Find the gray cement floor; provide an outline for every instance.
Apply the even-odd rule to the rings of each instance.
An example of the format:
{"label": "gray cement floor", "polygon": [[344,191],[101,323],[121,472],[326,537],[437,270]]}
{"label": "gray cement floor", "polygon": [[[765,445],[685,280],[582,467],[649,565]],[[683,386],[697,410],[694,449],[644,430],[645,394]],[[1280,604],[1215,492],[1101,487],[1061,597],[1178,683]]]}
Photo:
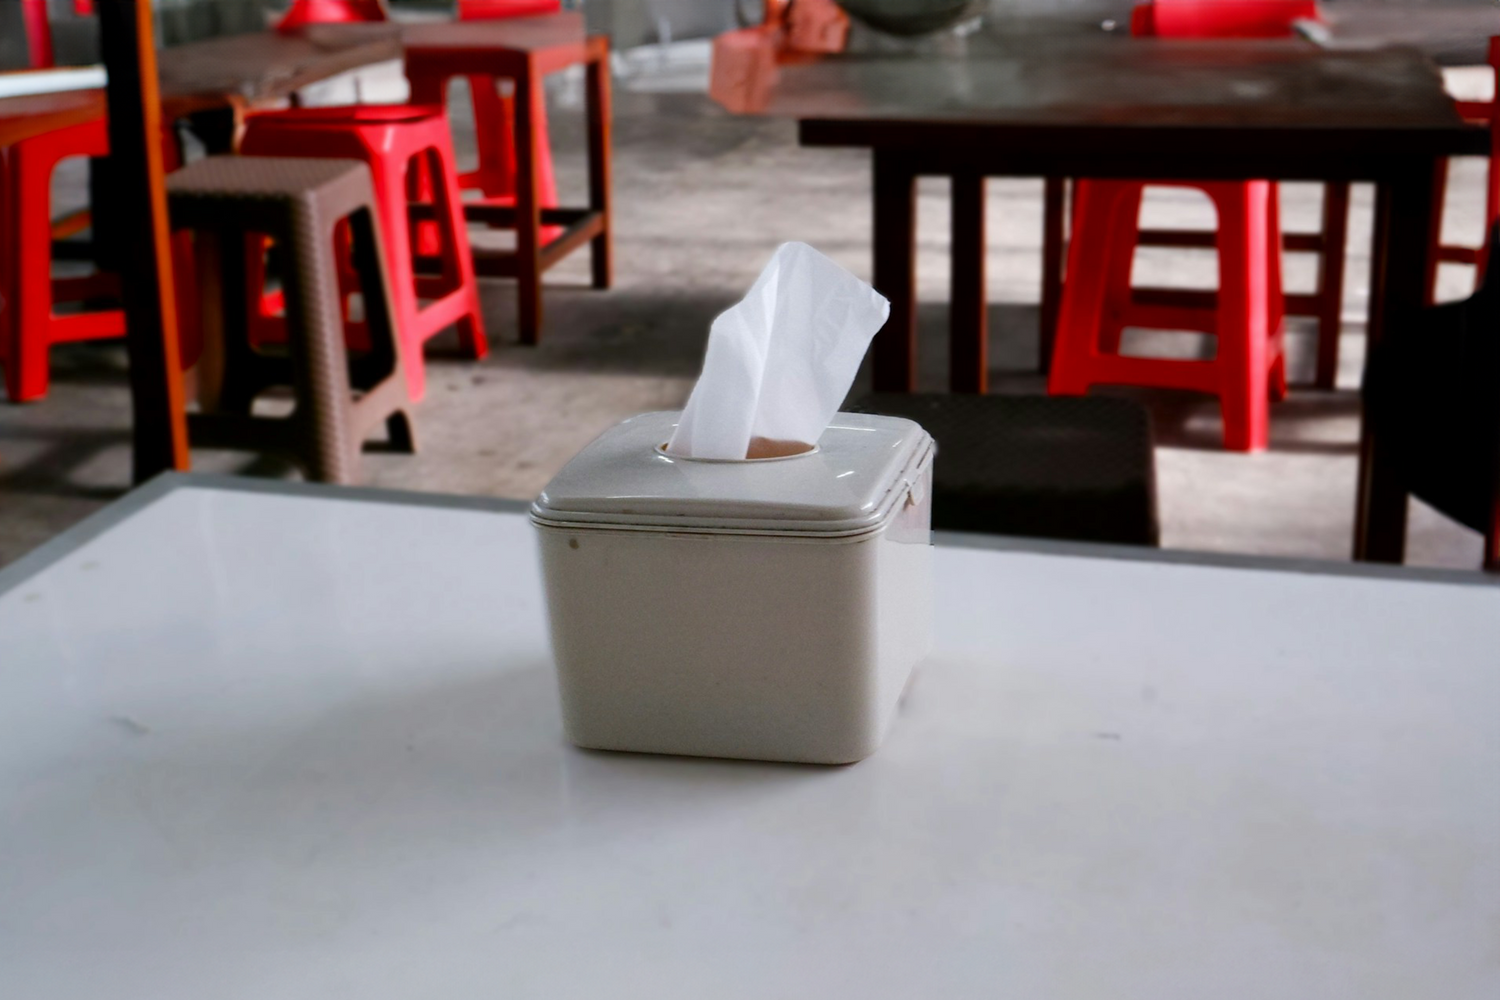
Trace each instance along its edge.
{"label": "gray cement floor", "polygon": [[[787,239],[809,241],[866,278],[870,269],[869,159],[855,152],[798,149],[792,123],[730,117],[702,95],[701,51],[690,48],[677,64],[646,53],[624,59],[615,108],[617,285],[607,293],[589,290],[584,255],[549,274],[544,341],[534,349],[516,344],[513,289],[503,280],[483,283],[492,352],[481,364],[456,359],[448,335],[434,342],[429,353],[429,395],[418,411],[419,455],[367,454],[364,473],[370,485],[529,499],[574,452],[609,425],[638,411],[681,406],[696,374],[710,321],[744,292],[776,246]],[[1297,389],[1272,411],[1272,448],[1251,457],[1220,451],[1218,410],[1214,401],[1180,394],[1118,390],[1149,401],[1156,417],[1163,544],[1175,548],[1345,559],[1350,547],[1370,224],[1370,191],[1357,189],[1338,392]],[[129,487],[128,408],[123,349],[113,344],[81,344],[53,351],[53,389],[44,403],[0,407],[0,564],[11,560],[117,497]],[[998,391],[1041,392],[1035,371],[1041,204],[1039,181],[993,179],[989,184],[991,354]],[[947,185],[923,181],[919,209],[922,380],[927,387],[942,388],[946,363]],[[1413,563],[1471,568],[1479,563],[1480,538],[1414,503],[1408,559]],[[576,81],[563,80],[552,95],[553,134],[564,198],[583,199],[582,128]],[[1136,260],[1138,282],[1212,287],[1213,252],[1142,250]],[[1483,166],[1458,163],[1447,209],[1450,232],[1477,242]],[[1198,193],[1168,190],[1149,199],[1148,224],[1212,225],[1212,209]],[[1284,199],[1287,228],[1310,228],[1318,217],[1318,186],[1286,185]],[[194,460],[201,469],[288,476],[276,462],[199,451]],[[1191,354],[1205,345],[1189,335],[1154,334],[1128,339],[1127,350]],[[1311,343],[1295,326],[1291,338],[1293,381],[1308,379]],[[58,178],[58,200],[77,200],[81,173],[73,167]],[[1459,269],[1443,274],[1446,297],[1466,295],[1470,277]],[[1308,286],[1312,262],[1293,258],[1288,265],[1290,288]],[[472,148],[472,126],[455,104],[459,153]],[[376,73],[364,95],[384,85]]]}

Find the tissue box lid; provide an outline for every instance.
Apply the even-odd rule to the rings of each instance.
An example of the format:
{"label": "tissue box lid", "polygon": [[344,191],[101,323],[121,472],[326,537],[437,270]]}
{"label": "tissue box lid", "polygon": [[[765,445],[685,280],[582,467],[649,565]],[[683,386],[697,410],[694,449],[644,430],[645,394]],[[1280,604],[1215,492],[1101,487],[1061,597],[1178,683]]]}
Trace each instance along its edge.
{"label": "tissue box lid", "polygon": [[738,461],[697,460],[667,455],[662,451],[680,414],[658,411],[630,418],[603,434],[574,457],[548,485],[532,506],[533,519],[542,524],[711,531],[834,535],[855,534],[878,528],[920,483],[933,452],[932,438],[917,424],[902,418],[839,412],[820,439],[816,451],[786,458]]}

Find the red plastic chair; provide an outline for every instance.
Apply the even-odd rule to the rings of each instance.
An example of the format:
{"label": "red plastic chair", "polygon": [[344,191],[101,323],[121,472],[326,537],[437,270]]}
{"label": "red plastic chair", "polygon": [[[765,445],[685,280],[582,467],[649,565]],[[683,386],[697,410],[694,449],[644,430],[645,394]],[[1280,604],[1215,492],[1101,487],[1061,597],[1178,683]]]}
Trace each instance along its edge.
{"label": "red plastic chair", "polygon": [[[1268,181],[1230,182],[1083,181],[1075,186],[1074,225],[1053,350],[1048,391],[1063,395],[1083,394],[1094,384],[1128,384],[1200,391],[1219,396],[1226,449],[1257,452],[1268,445],[1269,397],[1283,398],[1286,388],[1283,337],[1285,300],[1281,284],[1279,201],[1275,184]],[[1201,304],[1196,295],[1161,291],[1149,296],[1131,287],[1130,272],[1136,247],[1142,242],[1139,224],[1140,202],[1147,184],[1202,190],[1214,203],[1220,221],[1212,241],[1218,252],[1220,279],[1212,304]],[[1299,0],[1172,0],[1158,3],[1133,17],[1132,30],[1218,31],[1264,36],[1271,11],[1279,13],[1284,35],[1293,20],[1316,14],[1315,5]],[[1121,356],[1120,339],[1125,327],[1194,330],[1216,336],[1217,348],[1213,361],[1182,361]],[[1154,239],[1154,243],[1172,245],[1175,239]]]}
{"label": "red plastic chair", "polygon": [[[35,401],[45,396],[49,386],[49,350],[56,344],[122,336],[126,331],[125,316],[119,308],[89,308],[93,300],[119,298],[119,278],[106,272],[71,278],[53,278],[53,241],[57,228],[51,215],[51,185],[54,171],[62,160],[79,156],[104,157],[109,153],[106,120],[102,118],[19,141],[0,154],[0,311],[0,362],[8,398],[13,402]],[[192,248],[187,235],[174,238],[173,250],[185,367],[196,360],[198,344],[197,303],[192,276]],[[175,142],[166,140],[164,153],[169,169],[178,163]],[[59,304],[84,304],[80,311],[58,312]]]}
{"label": "red plastic chair", "polygon": [[[1484,239],[1478,247],[1444,244],[1441,239],[1442,211],[1447,189],[1448,162],[1444,159],[1436,167],[1434,179],[1434,219],[1429,241],[1427,292],[1429,305],[1435,301],[1439,265],[1444,262],[1472,265],[1475,269],[1475,289],[1481,285],[1487,265],[1488,247]],[[1495,97],[1489,101],[1455,101],[1456,106],[1461,116],[1468,122],[1488,126],[1500,146],[1500,35],[1490,38],[1488,58],[1496,83]],[[1492,154],[1487,169],[1484,233],[1500,218],[1500,170],[1496,169],[1496,158]]]}
{"label": "red plastic chair", "polygon": [[296,0],[274,28],[281,33],[293,33],[311,24],[333,23],[381,22],[388,19],[385,0]]}
{"label": "red plastic chair", "polygon": [[[446,115],[441,108],[406,105],[368,105],[346,107],[302,108],[251,116],[239,149],[243,155],[359,159],[370,166],[390,271],[395,317],[402,338],[411,398],[420,400],[425,386],[422,345],[431,337],[457,323],[460,345],[471,358],[482,358],[488,351]],[[248,278],[251,302],[262,302],[261,315],[252,318],[252,340],[258,343],[285,338],[280,319],[265,313],[263,256],[252,252]],[[411,218],[435,223],[436,245],[430,255],[419,250],[412,235]],[[351,330],[351,341],[358,347],[358,332]]]}
{"label": "red plastic chair", "polygon": [[[512,97],[500,89],[502,82],[489,77],[469,77],[468,81],[475,122],[478,165],[476,169],[458,175],[462,190],[478,190],[483,203],[509,207],[515,203],[516,156],[514,143],[515,115]],[[561,0],[458,0],[458,20],[489,20],[550,15],[561,12]],[[539,182],[542,208],[556,208],[559,203],[545,110],[536,116]],[[560,226],[542,227],[541,238],[544,242],[557,238],[563,232]]]}

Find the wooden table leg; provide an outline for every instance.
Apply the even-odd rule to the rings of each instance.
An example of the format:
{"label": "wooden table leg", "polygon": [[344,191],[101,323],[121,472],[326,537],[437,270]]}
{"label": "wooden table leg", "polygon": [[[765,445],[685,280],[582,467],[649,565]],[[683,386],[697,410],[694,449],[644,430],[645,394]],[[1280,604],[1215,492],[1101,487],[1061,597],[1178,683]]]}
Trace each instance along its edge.
{"label": "wooden table leg", "polygon": [[141,482],[167,470],[187,470],[190,466],[162,157],[161,125],[151,0],[115,0],[98,6],[103,61],[109,76],[107,98],[115,212],[122,246],[130,248],[120,256],[132,396],[134,481]]}
{"label": "wooden table leg", "polygon": [[983,393],[987,392],[988,342],[986,288],[985,177],[975,171],[953,175],[951,199],[950,391],[957,393]]}
{"label": "wooden table leg", "polygon": [[1040,318],[1039,325],[1039,371],[1045,375],[1050,369],[1063,285],[1063,270],[1066,252],[1065,225],[1065,204],[1068,181],[1064,178],[1049,177],[1044,180],[1044,208],[1042,250],[1043,260]]}
{"label": "wooden table leg", "polygon": [[[1377,350],[1385,330],[1414,322],[1425,301],[1428,238],[1432,215],[1431,164],[1424,162],[1406,167],[1377,185],[1370,316],[1368,330],[1367,360]],[[1401,480],[1378,419],[1367,410],[1362,415],[1354,552],[1355,560],[1400,563],[1404,557],[1407,516],[1407,492]]]}
{"label": "wooden table leg", "polygon": [[915,244],[916,226],[915,171],[908,159],[899,153],[876,148],[873,158],[873,213],[874,287],[891,302],[890,315],[885,325],[875,338],[873,348],[873,380],[875,390],[881,392],[910,392],[916,388],[916,307]]}
{"label": "wooden table leg", "polygon": [[530,55],[521,57],[522,65],[516,73],[514,86],[516,171],[516,266],[519,334],[522,344],[533,345],[538,344],[542,320],[540,238],[540,201],[536,124],[544,112],[542,80]]}
{"label": "wooden table leg", "polygon": [[611,134],[611,90],[607,43],[601,38],[599,43],[605,51],[588,63],[586,72],[588,113],[589,188],[590,209],[603,215],[603,229],[590,243],[593,288],[606,289],[612,285],[612,216],[611,201],[612,171]]}
{"label": "wooden table leg", "polygon": [[1336,386],[1342,317],[1343,279],[1346,251],[1350,189],[1349,181],[1328,182],[1324,187],[1323,221],[1321,229],[1322,247],[1319,257],[1318,289],[1321,300],[1318,309],[1318,341],[1315,382],[1318,388],[1331,390]]}

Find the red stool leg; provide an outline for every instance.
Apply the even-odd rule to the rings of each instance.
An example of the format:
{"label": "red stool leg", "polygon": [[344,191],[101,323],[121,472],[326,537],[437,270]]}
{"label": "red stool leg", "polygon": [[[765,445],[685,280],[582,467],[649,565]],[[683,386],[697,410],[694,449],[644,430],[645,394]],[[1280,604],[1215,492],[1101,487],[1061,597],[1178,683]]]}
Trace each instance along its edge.
{"label": "red stool leg", "polygon": [[[8,378],[10,363],[16,349],[14,342],[19,328],[15,318],[15,255],[17,242],[11,193],[10,153],[8,149],[0,148],[0,377]],[[9,394],[9,384],[7,380],[7,394]]]}
{"label": "red stool leg", "polygon": [[431,186],[442,272],[441,280],[444,294],[457,294],[460,313],[456,321],[460,346],[469,357],[479,359],[487,354],[488,348],[471,253],[469,249],[462,201],[458,196],[455,166],[445,127],[443,133],[433,136],[435,144],[421,155],[433,182]]}
{"label": "red stool leg", "polygon": [[513,129],[513,105],[510,99],[499,94],[495,78],[484,76],[470,76],[468,80],[476,127],[477,169],[460,180],[467,187],[478,188],[486,198],[515,198],[515,155],[509,139]]}
{"label": "red stool leg", "polygon": [[364,157],[371,171],[391,281],[391,296],[398,330],[402,340],[410,396],[415,402],[425,395],[424,333],[418,321],[419,305],[416,289],[416,277],[412,229],[409,220],[405,178],[412,152],[403,142],[401,149],[393,149],[389,146],[369,149]]}
{"label": "red stool leg", "polygon": [[1140,210],[1146,185],[1138,182],[1105,181],[1106,184],[1119,185],[1118,201],[1113,211],[1117,213],[1110,235],[1111,246],[1105,276],[1105,304],[1099,333],[1100,353],[1118,356],[1131,302],[1131,287],[1134,256],[1138,242]]}
{"label": "red stool leg", "polygon": [[[538,177],[538,191],[541,208],[557,208],[559,203],[545,102],[538,99],[532,125],[535,131],[536,168]],[[562,228],[557,226],[542,226],[541,238],[544,244],[562,234]]]}
{"label": "red stool leg", "polygon": [[1203,185],[1217,206],[1219,217],[1217,244],[1219,263],[1217,371],[1225,448],[1248,453],[1263,450],[1268,444],[1269,403],[1270,297],[1268,258],[1270,182],[1259,181],[1243,183],[1218,183]]}
{"label": "red stool leg", "polygon": [[[32,401],[45,396],[49,385],[49,354],[52,343],[53,312],[50,195],[52,173],[59,158],[57,148],[66,144],[66,136],[56,133],[16,144],[10,151],[7,221],[10,227],[7,237],[13,252],[8,307],[11,317],[11,337],[5,373],[7,394],[12,402]],[[88,125],[62,131],[72,134]]]}
{"label": "red stool leg", "polygon": [[[434,205],[434,185],[427,156],[419,156],[412,162],[407,175],[407,196],[409,204],[429,207]],[[415,254],[419,264],[425,265],[425,259],[440,255],[442,251],[442,242],[436,221],[422,220],[414,225]]]}
{"label": "red stool leg", "polygon": [[1108,269],[1118,244],[1112,235],[1120,215],[1121,202],[1127,193],[1122,185],[1114,182],[1081,180],[1074,185],[1074,232],[1068,248],[1066,277],[1061,298],[1048,390],[1052,395],[1083,395],[1090,385],[1094,360],[1098,357],[1100,334],[1106,303]]}
{"label": "red stool leg", "polygon": [[1281,401],[1286,398],[1288,390],[1286,371],[1285,336],[1286,317],[1285,298],[1282,277],[1282,235],[1280,225],[1279,183],[1268,181],[1266,255],[1269,339],[1268,351],[1272,360],[1268,380],[1268,390],[1273,401]]}
{"label": "red stool leg", "polygon": [[[469,78],[473,95],[477,135],[486,137],[479,145],[480,168],[471,175],[488,200],[503,204],[514,204],[518,170],[515,137],[516,117],[514,96],[497,93],[495,78]],[[559,203],[545,109],[544,103],[535,112],[532,121],[536,134],[536,166],[540,208],[555,208]],[[542,226],[541,239],[544,244],[561,235],[562,226]],[[485,81],[489,86],[477,87],[476,81]]]}

